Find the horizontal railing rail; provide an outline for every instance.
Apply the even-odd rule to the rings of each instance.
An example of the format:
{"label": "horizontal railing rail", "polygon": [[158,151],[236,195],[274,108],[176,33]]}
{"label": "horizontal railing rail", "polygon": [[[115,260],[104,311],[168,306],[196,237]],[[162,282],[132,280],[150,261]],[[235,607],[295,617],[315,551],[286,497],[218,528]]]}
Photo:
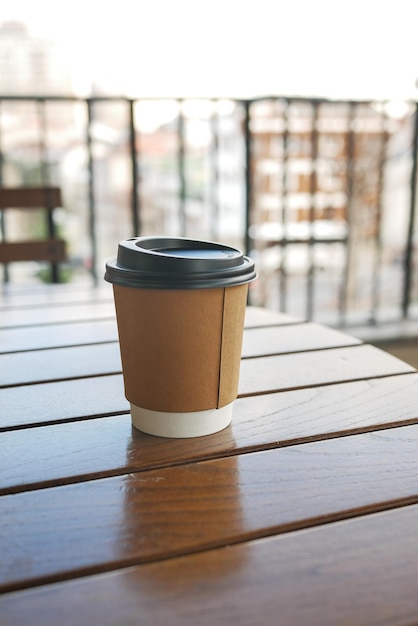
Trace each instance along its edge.
{"label": "horizontal railing rail", "polygon": [[[415,100],[397,103],[272,96],[243,100],[228,98],[151,98],[0,95],[0,185],[60,185],[64,197],[60,236],[67,238],[71,264],[69,273],[89,272],[96,284],[101,278],[103,265],[121,238],[158,233],[219,239],[241,246],[256,259],[260,278],[249,294],[253,303],[340,325],[371,323],[414,317],[417,290],[415,268],[418,119]],[[27,225],[16,217],[10,225],[3,214],[0,222],[3,241],[13,236],[13,230],[41,228],[31,220]],[[6,266],[5,281],[11,278]]]}

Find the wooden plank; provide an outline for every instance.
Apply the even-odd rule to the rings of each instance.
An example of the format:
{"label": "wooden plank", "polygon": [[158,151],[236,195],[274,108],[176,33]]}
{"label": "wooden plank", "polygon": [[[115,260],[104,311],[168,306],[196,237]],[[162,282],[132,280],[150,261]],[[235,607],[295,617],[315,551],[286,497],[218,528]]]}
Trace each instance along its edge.
{"label": "wooden plank", "polygon": [[[113,302],[112,284],[102,281],[98,287],[83,283],[51,284],[27,284],[23,286],[14,283],[3,285],[0,291],[0,309],[6,309],[46,307],[65,305],[77,306],[81,304],[92,303]],[[279,312],[255,306],[247,306],[244,325],[248,328],[281,324],[295,324],[303,322],[303,319]],[[29,312],[26,322],[31,321]]]}
{"label": "wooden plank", "polygon": [[9,328],[25,326],[33,326],[53,324],[61,324],[67,322],[83,321],[101,319],[114,319],[115,315],[115,311],[113,301],[97,303],[89,303],[73,306],[69,305],[52,307],[41,306],[36,308],[28,309],[9,309],[0,311],[0,328]]}
{"label": "wooden plank", "polygon": [[346,346],[361,345],[361,341],[342,332],[314,323],[303,323],[286,326],[280,326],[265,328],[251,328],[244,333],[242,354],[243,358],[276,354],[284,354]]}
{"label": "wooden plank", "polygon": [[57,263],[65,261],[67,257],[66,252],[66,241],[56,238],[50,238],[42,241],[0,242],[0,263],[8,263],[20,261],[47,261]]}
{"label": "wooden plank", "polygon": [[287,390],[338,382],[360,380],[373,377],[393,375],[416,371],[413,367],[378,349],[367,345],[358,346],[295,354],[273,356],[243,360],[241,366],[239,393],[243,395],[247,395],[273,392],[279,390]]}
{"label": "wooden plank", "polygon": [[[180,440],[151,437],[132,429],[130,415],[80,421],[2,433],[0,440],[0,493],[21,491],[36,486],[43,486],[101,476],[105,476],[165,466],[182,462],[201,460],[252,450],[286,446],[298,443],[405,424],[418,422],[418,375],[408,375],[238,399],[235,404],[232,426],[209,437]],[[49,392],[39,395],[43,406],[37,407],[41,417],[52,422],[58,417],[63,402],[51,402]],[[73,406],[73,410],[85,411],[83,397],[77,394],[78,407]],[[24,413],[25,419],[31,419],[30,414]],[[61,452],[57,456],[57,441]]]}
{"label": "wooden plank", "polygon": [[[131,564],[158,560],[261,537],[418,502],[417,474],[418,470],[418,425],[372,433],[345,437],[284,448],[103,479],[1,497],[2,523],[0,527],[0,578],[2,591],[106,570]],[[327,555],[330,547],[325,543],[322,549]]]}
{"label": "wooden plank", "polygon": [[116,319],[101,319],[84,322],[79,322],[39,326],[18,327],[6,329],[0,329],[0,353],[14,352],[45,349],[58,347],[86,345],[107,342],[114,342],[118,340]]}
{"label": "wooden plank", "polygon": [[[95,321],[50,325],[52,326],[20,327],[0,330],[0,353],[92,344],[103,342],[118,341],[118,336],[116,320],[93,320]],[[359,345],[361,341],[346,334],[315,324],[295,324],[290,325],[271,327],[253,327],[245,331],[243,341],[243,349],[242,353],[244,358],[265,354],[295,352],[305,350],[351,345]]]}
{"label": "wooden plank", "polygon": [[[241,373],[238,393],[246,395],[269,392],[315,385],[406,373],[415,371],[413,367],[378,349],[365,345],[283,355],[243,359],[241,363]],[[109,343],[86,346],[62,348],[0,355],[0,387],[111,374],[121,372],[119,343]],[[280,353],[281,347],[280,342],[271,344],[271,350]]]}
{"label": "wooden plank", "polygon": [[0,187],[0,209],[15,208],[33,209],[38,208],[44,208],[48,210],[52,210],[62,206],[61,188],[52,186],[26,186],[22,187]]}
{"label": "wooden plank", "polygon": [[305,320],[291,315],[255,306],[247,306],[245,318],[245,327],[249,328],[261,326],[271,326],[279,324],[296,324],[304,322]]}
{"label": "wooden plank", "polygon": [[0,387],[4,386],[82,377],[116,373],[121,371],[119,343],[110,343],[108,344],[99,344],[88,346],[61,348],[0,355]]}
{"label": "wooden plank", "polygon": [[105,377],[81,379],[20,387],[5,388],[1,390],[1,426],[0,430],[30,424],[41,424],[71,419],[78,419],[88,416],[110,415],[129,411],[129,405],[124,396],[122,375],[103,376]]}
{"label": "wooden plank", "polygon": [[[63,302],[60,295],[67,292],[60,290],[56,290],[57,306],[50,306],[55,303],[53,298],[46,300],[44,294],[36,306],[31,305],[31,297],[22,301],[27,303],[23,309],[21,299],[18,310],[13,304],[16,300],[12,297],[4,296],[3,301],[7,304],[0,313],[0,327],[5,328],[23,326],[36,326],[46,324],[57,324],[77,321],[115,318],[115,310],[111,290],[106,297],[94,297],[95,292],[91,290],[92,298],[69,294]],[[296,318],[257,307],[246,307],[245,327],[253,327],[298,323]],[[52,284],[50,293],[54,293]],[[33,299],[33,304],[37,303]]]}
{"label": "wooden plank", "polygon": [[[15,427],[52,421],[58,421],[97,415],[110,415],[128,410],[129,406],[124,397],[122,375],[99,377],[25,386],[24,391],[22,387],[3,388],[1,392],[1,421],[3,428]],[[249,389],[254,394],[254,387],[252,383],[251,372],[247,372],[250,388],[242,374],[244,360],[241,365],[241,375],[239,391],[241,396],[248,394]],[[305,372],[305,379],[301,378],[297,362],[292,381],[296,388],[303,386],[303,380],[309,384],[309,372]],[[290,384],[288,378],[283,375],[284,365],[277,371],[276,390],[280,390],[280,383]],[[321,366],[322,357],[326,352],[312,353],[313,361],[312,365],[318,370]],[[386,354],[383,362],[387,365],[386,374],[390,375],[394,374],[393,361],[398,368],[399,362],[390,358],[386,362]],[[274,412],[274,407],[269,404],[267,398],[262,398],[258,406],[265,406],[265,410]],[[247,364],[256,366],[252,369],[253,377],[257,376],[258,359],[250,359]],[[368,378],[373,378],[374,369],[360,370],[368,374]],[[383,375],[380,367],[374,377]],[[316,394],[314,390],[307,390],[308,394]],[[334,375],[331,380],[337,384],[337,380]],[[363,350],[368,346],[361,346],[357,350]],[[285,363],[289,356],[281,357]],[[322,382],[328,383],[326,376]],[[354,368],[354,375],[359,373]],[[365,381],[365,386],[372,383]],[[318,373],[314,379],[318,381]],[[263,390],[262,382],[259,389]]]}
{"label": "wooden plank", "polygon": [[78,626],[126,624],[143,623],[158,626],[212,626],[215,619],[231,626],[270,626],[279,622],[281,626],[334,626],[340,623],[373,626],[401,626],[418,623],[418,563],[416,545],[416,529],[418,525],[418,505],[395,510],[288,534],[272,539],[264,539],[110,573],[37,589],[4,595],[0,599],[0,615],[3,626],[31,625],[36,626]]}
{"label": "wooden plank", "polygon": [[90,303],[113,302],[112,288],[108,283],[104,283],[99,287],[94,287],[90,284],[81,283],[49,284],[36,283],[30,284],[24,284],[23,290],[20,283],[8,283],[1,286],[0,293],[0,310],[7,309],[31,309],[39,307],[74,306]]}

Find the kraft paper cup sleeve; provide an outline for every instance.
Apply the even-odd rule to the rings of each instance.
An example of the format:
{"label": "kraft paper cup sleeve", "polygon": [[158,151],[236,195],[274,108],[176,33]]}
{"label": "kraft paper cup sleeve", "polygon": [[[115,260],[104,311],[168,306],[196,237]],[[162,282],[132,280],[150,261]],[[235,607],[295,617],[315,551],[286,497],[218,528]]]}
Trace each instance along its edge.
{"label": "kraft paper cup sleeve", "polygon": [[155,411],[176,412],[196,411],[222,407],[232,402],[237,396],[247,289],[247,284],[226,289],[173,291],[159,290],[144,290],[115,286],[114,290],[126,397],[134,405]]}

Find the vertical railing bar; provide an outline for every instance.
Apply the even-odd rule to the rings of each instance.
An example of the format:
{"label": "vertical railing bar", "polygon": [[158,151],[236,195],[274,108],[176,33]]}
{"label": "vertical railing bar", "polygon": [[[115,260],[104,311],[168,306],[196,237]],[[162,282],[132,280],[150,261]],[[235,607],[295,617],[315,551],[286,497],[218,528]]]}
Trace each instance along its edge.
{"label": "vertical railing bar", "polygon": [[4,162],[3,139],[3,130],[2,126],[3,108],[4,101],[0,98],[0,185],[2,186],[4,181],[3,178],[4,178],[3,174],[4,170]]}
{"label": "vertical railing bar", "polygon": [[93,153],[92,123],[94,118],[93,107],[93,102],[92,98],[86,98],[87,108],[87,118],[86,141],[88,164],[88,190],[89,230],[91,245],[91,252],[92,256],[91,263],[91,272],[94,283],[97,287],[98,282],[97,269],[97,252],[96,229],[95,202],[94,170]]}
{"label": "vertical railing bar", "polygon": [[47,186],[50,182],[49,177],[49,171],[46,154],[47,150],[47,132],[46,109],[46,102],[44,98],[37,98],[37,114],[39,125],[40,134],[39,135],[40,166],[41,179],[39,183],[43,186]]}
{"label": "vertical railing bar", "polygon": [[415,104],[414,121],[412,141],[412,163],[410,179],[410,200],[407,236],[404,259],[404,278],[402,304],[402,316],[404,320],[408,317],[411,297],[411,289],[412,277],[414,234],[415,217],[417,194],[417,188],[418,182],[417,178],[418,170],[418,100]]}
{"label": "vertical railing bar", "polygon": [[211,147],[211,237],[214,239],[218,239],[219,235],[219,216],[220,212],[219,201],[219,121],[219,111],[216,106],[217,100],[212,100],[213,107],[211,117],[211,134],[212,138]]}
{"label": "vertical railing bar", "polygon": [[287,308],[288,277],[286,264],[287,252],[287,235],[288,213],[288,157],[289,129],[289,108],[290,104],[288,99],[285,99],[285,104],[283,112],[282,156],[282,190],[281,194],[282,202],[282,217],[281,222],[283,235],[282,240],[279,244],[281,256],[280,262],[279,283],[279,293],[280,301],[279,310],[286,312]]}
{"label": "vertical railing bar", "polygon": [[186,186],[185,163],[185,125],[183,105],[183,99],[178,99],[179,114],[178,115],[178,168],[179,190],[179,220],[180,236],[186,236],[187,229],[186,220]]}
{"label": "vertical railing bar", "polygon": [[129,146],[131,162],[132,191],[131,198],[131,208],[133,237],[140,236],[141,231],[140,199],[139,201],[140,193],[139,187],[138,164],[137,131],[135,121],[135,99],[128,99],[129,121]]}
{"label": "vertical railing bar", "polygon": [[318,121],[318,111],[319,105],[317,101],[312,101],[313,110],[311,136],[311,155],[312,167],[310,179],[310,197],[309,220],[309,267],[307,277],[307,289],[306,312],[307,319],[310,320],[313,318],[313,310],[315,267],[314,257],[315,249],[314,225],[316,216],[316,210],[317,178],[318,142],[318,131],[317,127]]}
{"label": "vertical railing bar", "polygon": [[250,110],[252,102],[251,100],[243,100],[242,104],[244,112],[243,128],[244,142],[244,157],[245,177],[244,181],[245,195],[245,224],[244,245],[245,253],[250,255],[251,247],[251,243],[250,229],[251,225],[252,193],[252,136],[250,126]]}
{"label": "vertical railing bar", "polygon": [[355,106],[352,101],[349,105],[348,120],[347,145],[346,154],[346,209],[345,213],[346,229],[346,234],[344,242],[345,250],[345,261],[341,277],[339,305],[340,325],[344,327],[347,323],[348,289],[349,282],[353,239],[352,226],[353,228],[353,200],[354,178],[354,155],[355,143],[354,126]]}
{"label": "vertical railing bar", "polygon": [[3,184],[3,178],[4,162],[3,141],[2,123],[3,109],[3,101],[0,97],[0,186],[4,185]]}
{"label": "vertical railing bar", "polygon": [[380,304],[380,286],[382,255],[382,200],[384,177],[384,171],[388,138],[388,134],[386,124],[386,117],[384,109],[381,114],[381,141],[378,165],[377,194],[376,219],[376,225],[374,257],[372,283],[372,302],[370,320],[372,324],[377,324],[377,317]]}
{"label": "vertical railing bar", "polygon": [[[3,105],[3,100],[0,100],[0,185],[3,185],[4,158],[3,145],[2,119]],[[7,235],[6,229],[5,212],[2,210],[0,210],[0,232],[2,241],[6,241]],[[8,283],[10,279],[9,267],[6,262],[3,266],[3,282]]]}
{"label": "vertical railing bar", "polygon": [[[39,136],[39,141],[41,176],[40,184],[46,188],[50,183],[50,175],[47,156],[47,127],[46,104],[46,100],[43,98],[37,98],[37,113],[39,124],[40,135]],[[48,208],[46,210],[46,216],[47,228],[49,237],[53,238],[55,235],[55,226],[53,218],[53,213],[50,206],[50,201],[47,193],[45,197],[45,202]],[[54,262],[50,262],[51,278],[52,283],[59,283],[59,278],[58,265]]]}

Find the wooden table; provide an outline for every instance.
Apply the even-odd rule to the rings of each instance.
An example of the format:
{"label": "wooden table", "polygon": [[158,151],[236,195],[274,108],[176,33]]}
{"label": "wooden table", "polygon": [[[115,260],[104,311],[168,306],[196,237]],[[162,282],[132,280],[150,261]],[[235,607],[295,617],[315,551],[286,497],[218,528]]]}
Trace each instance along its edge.
{"label": "wooden table", "polygon": [[244,625],[409,624],[418,622],[418,374],[410,366],[385,353],[334,330],[257,308],[247,310],[239,393],[232,426],[215,435],[189,440],[172,440],[150,437],[132,429],[124,396],[111,288],[93,289],[85,287],[11,288],[2,295],[0,315],[0,406],[1,410],[0,497],[0,625],[58,626],[155,624]]}

